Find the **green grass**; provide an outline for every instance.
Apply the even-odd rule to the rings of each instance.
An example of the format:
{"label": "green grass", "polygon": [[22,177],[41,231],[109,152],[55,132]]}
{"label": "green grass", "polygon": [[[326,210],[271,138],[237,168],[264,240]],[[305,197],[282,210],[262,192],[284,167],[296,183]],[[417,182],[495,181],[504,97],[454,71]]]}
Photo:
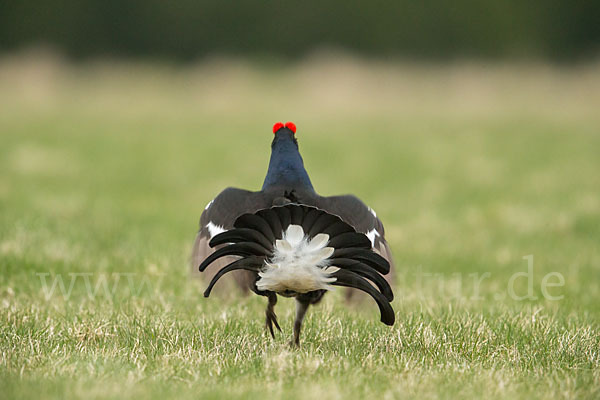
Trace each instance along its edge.
{"label": "green grass", "polygon": [[[162,65],[92,63],[74,67],[51,58],[21,56],[0,60],[0,381],[1,398],[224,398],[502,398],[598,398],[600,394],[600,121],[600,76],[597,65],[558,69],[542,65],[505,66],[460,64],[443,66],[377,64],[354,60],[312,60],[297,66],[270,68],[223,60],[185,68]],[[353,192],[373,207],[384,222],[396,261],[396,324],[392,329],[378,322],[378,310],[371,302],[347,307],[339,290],[308,312],[300,350],[289,349],[294,302],[283,298],[276,307],[284,332],[273,341],[264,332],[264,298],[218,294],[203,299],[204,284],[191,273],[187,261],[203,205],[227,185],[259,189],[268,163],[271,124],[279,119],[296,121],[302,154],[315,186],[322,195]],[[526,255],[533,255],[533,299],[514,300],[507,287],[514,273],[527,271]],[[548,288],[548,294],[564,298],[550,301],[540,287],[545,276],[554,271],[564,276],[564,286]],[[58,285],[50,296],[43,284],[61,277],[68,292],[71,279],[76,278],[67,299]],[[517,278],[514,290],[520,297],[528,292],[526,278]]]}

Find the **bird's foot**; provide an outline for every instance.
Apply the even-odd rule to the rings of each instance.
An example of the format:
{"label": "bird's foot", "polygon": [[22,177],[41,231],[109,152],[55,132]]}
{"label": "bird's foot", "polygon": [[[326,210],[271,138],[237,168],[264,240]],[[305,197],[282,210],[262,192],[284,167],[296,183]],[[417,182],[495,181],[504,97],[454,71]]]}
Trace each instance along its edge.
{"label": "bird's foot", "polygon": [[275,338],[273,327],[273,323],[277,329],[281,332],[283,332],[282,331],[278,323],[276,314],[273,310],[267,309],[266,312],[266,327],[269,331],[273,339]]}

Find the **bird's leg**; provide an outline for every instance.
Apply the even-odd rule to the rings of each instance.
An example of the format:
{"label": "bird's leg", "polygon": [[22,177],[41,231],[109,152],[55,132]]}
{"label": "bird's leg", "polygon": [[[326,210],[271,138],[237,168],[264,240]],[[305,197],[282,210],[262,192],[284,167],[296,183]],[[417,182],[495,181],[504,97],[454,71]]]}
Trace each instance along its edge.
{"label": "bird's leg", "polygon": [[310,304],[309,302],[303,301],[296,299],[296,316],[294,324],[294,338],[292,344],[290,345],[299,347],[299,341],[301,328],[304,317],[307,310]]}
{"label": "bird's leg", "polygon": [[275,338],[274,334],[273,323],[277,329],[281,332],[281,329],[277,321],[277,317],[274,311],[274,307],[277,302],[277,295],[273,292],[268,292],[267,296],[268,298],[268,302],[265,314],[266,314],[266,320],[265,324],[271,335],[273,339]]}

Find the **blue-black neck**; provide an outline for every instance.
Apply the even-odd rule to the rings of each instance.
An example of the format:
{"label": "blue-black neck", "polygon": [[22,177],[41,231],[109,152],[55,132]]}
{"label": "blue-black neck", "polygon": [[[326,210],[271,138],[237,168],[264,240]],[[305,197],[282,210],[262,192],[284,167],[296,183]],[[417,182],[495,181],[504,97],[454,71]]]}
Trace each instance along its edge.
{"label": "blue-black neck", "polygon": [[284,187],[288,189],[307,189],[314,190],[307,172],[304,167],[303,160],[299,152],[297,142],[294,137],[294,133],[286,128],[281,128],[275,135],[272,145],[272,151],[268,170],[262,188],[263,190],[276,187]]}

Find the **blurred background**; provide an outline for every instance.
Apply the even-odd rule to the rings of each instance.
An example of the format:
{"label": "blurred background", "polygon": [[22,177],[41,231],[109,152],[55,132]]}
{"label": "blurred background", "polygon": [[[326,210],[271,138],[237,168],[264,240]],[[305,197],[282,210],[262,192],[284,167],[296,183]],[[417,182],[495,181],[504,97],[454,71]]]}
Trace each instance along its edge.
{"label": "blurred background", "polygon": [[[324,396],[498,398],[592,397],[598,390],[598,324],[600,312],[600,0],[415,1],[311,0],[300,1],[130,0],[0,0],[0,321],[0,384],[8,398],[123,397],[198,398],[199,394],[264,398],[265,387],[288,399]],[[215,195],[230,185],[259,191],[267,169],[274,122],[296,122],[301,153],[316,190],[322,195],[354,193],[372,207],[384,223],[397,267],[394,305],[398,322],[391,331],[377,321],[375,305],[365,302],[363,318],[345,306],[340,290],[309,313],[303,331],[308,352],[283,351],[293,319],[293,300],[281,298],[277,312],[285,333],[273,343],[264,340],[264,299],[202,299],[203,284],[190,277],[189,257],[202,210]],[[552,300],[541,287],[549,273],[561,274],[565,284],[548,287]],[[528,272],[526,257],[534,261],[531,280],[515,274]],[[514,290],[520,299],[508,296],[507,286],[516,275]]]}
{"label": "blurred background", "polygon": [[0,2],[0,189],[2,252],[9,273],[3,279],[39,290],[26,268],[57,271],[175,271],[173,290],[181,283],[200,213],[207,202],[228,185],[259,190],[268,164],[273,122],[291,120],[297,124],[301,150],[317,191],[324,195],[353,192],[379,212],[399,266],[399,285],[413,285],[408,277],[417,265],[438,273],[495,271],[495,278],[485,282],[491,291],[503,287],[510,274],[523,269],[523,256],[533,253],[544,271],[564,271],[570,292],[590,294],[580,301],[593,302],[599,283],[580,278],[600,269],[597,244],[600,234],[599,160],[600,138],[600,3],[592,1],[395,1],[154,1],[33,0]]}
{"label": "blurred background", "polygon": [[73,0],[48,1],[34,0],[23,2],[7,1],[0,3],[0,49],[9,51],[33,44],[46,44],[58,48],[76,59],[99,56],[160,58],[181,61],[197,60],[208,55],[225,53],[253,57],[275,57],[284,60],[297,60],[323,46],[340,48],[367,56],[384,57],[388,56],[443,60],[460,57],[511,58],[541,58],[563,61],[597,56],[600,37],[600,5],[593,1],[546,0],[486,2],[470,0],[445,1],[441,0],[413,1],[345,1],[339,0],[294,2],[289,0],[260,2],[243,0],[232,3],[213,0],[193,1],[127,0],[123,1]]}

